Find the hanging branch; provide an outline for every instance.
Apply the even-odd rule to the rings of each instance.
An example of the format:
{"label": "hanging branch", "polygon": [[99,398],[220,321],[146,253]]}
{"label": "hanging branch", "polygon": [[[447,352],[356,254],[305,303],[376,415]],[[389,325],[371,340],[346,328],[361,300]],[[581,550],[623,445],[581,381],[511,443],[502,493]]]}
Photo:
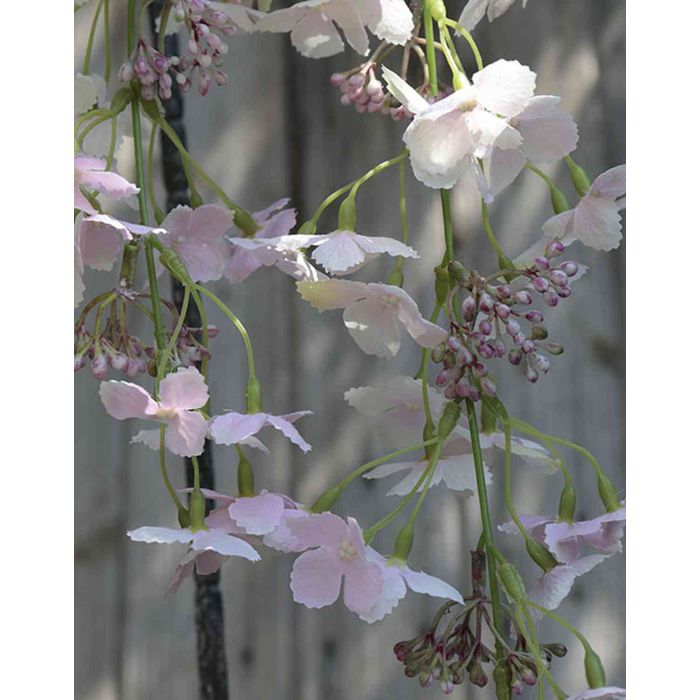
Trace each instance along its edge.
{"label": "hanging branch", "polygon": [[[225,700],[229,699],[227,666],[225,645],[223,600],[220,588],[220,571],[207,575],[193,574],[195,583],[195,622],[197,641],[197,659],[201,700]],[[162,173],[167,195],[166,205],[168,211],[178,206],[190,204],[188,182],[180,154],[169,138],[161,132],[161,153]],[[187,141],[183,119],[184,115],[184,98],[177,84],[173,80],[172,97],[162,101],[165,112],[165,119],[186,146]],[[198,457],[201,487],[214,490],[215,485],[213,459],[211,443],[207,440],[203,453]],[[199,328],[203,324],[197,305],[189,304],[184,322],[191,328]],[[158,0],[149,6],[152,33],[156,42],[158,41],[155,22],[162,12],[162,0]],[[184,286],[172,277],[172,298],[179,311],[183,307]],[[165,35],[165,54],[169,56],[177,55],[179,51],[177,34]],[[194,471],[191,459],[185,458],[187,486],[192,488],[194,481]],[[207,513],[213,506],[213,501],[207,501]]]}

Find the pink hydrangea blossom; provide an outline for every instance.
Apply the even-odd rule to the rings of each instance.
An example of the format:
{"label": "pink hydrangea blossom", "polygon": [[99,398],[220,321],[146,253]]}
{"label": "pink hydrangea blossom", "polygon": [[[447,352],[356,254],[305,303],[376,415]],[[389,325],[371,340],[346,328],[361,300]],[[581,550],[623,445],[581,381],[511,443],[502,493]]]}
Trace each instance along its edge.
{"label": "pink hydrangea blossom", "polygon": [[[467,31],[471,32],[486,14],[490,23],[491,22],[506,12],[516,0],[469,0],[463,10],[458,20],[458,24],[465,28]],[[522,7],[526,6],[528,0],[522,0]]]}
{"label": "pink hydrangea blossom", "polygon": [[178,206],[169,213],[163,222],[163,227],[168,231],[162,237],[163,244],[173,249],[184,263],[191,278],[200,282],[216,280],[221,277],[227,262],[229,251],[224,235],[232,225],[232,215],[229,210],[217,205],[205,205],[192,209],[187,206]]}
{"label": "pink hydrangea blossom", "polygon": [[74,207],[89,214],[94,214],[98,213],[80,189],[94,190],[114,199],[124,199],[139,193],[139,188],[117,173],[105,170],[106,166],[106,160],[85,155],[76,155],[74,161]]}
{"label": "pink hydrangea blossom", "polygon": [[[427,478],[420,487],[421,491],[428,487],[432,487],[444,482],[445,486],[451,490],[472,492],[476,490],[475,468],[470,445],[466,440],[459,438],[454,438],[447,441],[438,460],[432,477],[428,485]],[[389,490],[386,495],[407,495],[419,481],[429,464],[429,460],[424,454],[421,458],[407,461],[385,463],[364,474],[365,478],[372,479],[382,478],[402,472],[409,472],[406,476]],[[491,474],[488,467],[484,465],[487,484],[491,482]]]}
{"label": "pink hydrangea blossom", "polygon": [[368,614],[374,605],[378,603],[383,592],[384,578],[381,567],[368,556],[368,549],[364,543],[361,530],[356,520],[350,516],[346,521],[331,512],[293,519],[288,523],[292,532],[307,550],[296,559],[291,572],[290,585],[295,601],[311,608],[323,608],[337,601],[344,581],[343,597],[346,607],[358,614]]}
{"label": "pink hydrangea blossom", "polygon": [[313,58],[324,58],[341,52],[345,46],[336,27],[341,29],[348,43],[359,53],[364,55],[368,52],[369,44],[365,26],[380,38],[394,44],[406,44],[413,29],[413,18],[404,0],[303,0],[287,8],[271,12],[255,24],[256,31],[273,32],[291,32],[291,42],[302,55]]}
{"label": "pink hydrangea blossom", "polygon": [[624,700],[626,697],[626,690],[623,688],[609,686],[592,689],[588,689],[567,698],[567,700]]}
{"label": "pink hydrangea blossom", "polygon": [[[203,377],[195,367],[180,368],[164,378],[160,386],[160,400],[156,401],[141,387],[129,382],[111,380],[100,384],[100,396],[103,404],[110,415],[119,420],[131,418],[142,418],[155,420],[166,425],[165,438],[166,447],[172,452],[180,456],[190,456],[199,455],[203,451],[207,428],[207,422],[198,410],[208,402],[208,390]],[[159,430],[145,430],[135,435],[131,442],[142,442],[152,449],[159,449]]]}
{"label": "pink hydrangea blossom", "polygon": [[249,250],[238,245],[241,239],[258,241],[281,237],[287,235],[296,223],[296,210],[286,207],[290,199],[284,198],[275,202],[265,209],[252,213],[252,218],[259,227],[253,238],[245,238],[241,236],[227,238],[233,245],[233,249],[224,271],[226,278],[233,282],[241,282],[266,263],[264,256],[256,255],[254,250]]}
{"label": "pink hydrangea blossom", "polygon": [[524,140],[521,135],[508,121],[523,112],[534,94],[536,74],[518,62],[500,59],[473,75],[473,83],[431,104],[395,73],[384,67],[383,74],[390,91],[415,117],[404,133],[403,139],[410,151],[410,159],[414,174],[419,181],[432,188],[452,188],[471,166],[474,158],[482,158],[490,153],[493,146],[506,150],[519,148]]}
{"label": "pink hydrangea blossom", "polygon": [[270,241],[269,245],[281,253],[287,251],[296,251],[309,247],[316,246],[311,256],[314,261],[324,267],[326,271],[337,276],[346,275],[355,272],[382,253],[396,257],[415,258],[419,257],[414,249],[392,238],[386,237],[370,237],[359,234],[353,231],[339,230],[327,234],[313,235],[300,234],[280,237]]}
{"label": "pink hydrangea blossom", "polygon": [[454,588],[440,579],[421,571],[413,571],[405,562],[386,558],[377,552],[371,547],[367,547],[367,556],[369,560],[378,564],[381,570],[383,578],[383,584],[381,596],[369,611],[359,613],[359,617],[365,621],[371,623],[381,620],[394,609],[405,596],[407,592],[407,588],[418,593],[423,593],[438,598],[452,600],[460,604],[464,602],[461,594]]}
{"label": "pink hydrangea blossom", "polygon": [[306,410],[280,416],[264,413],[244,414],[232,412],[213,417],[210,424],[210,434],[215,443],[227,445],[243,444],[265,427],[272,427],[281,432],[293,443],[299,447],[302,451],[307,452],[311,450],[311,445],[305,441],[293,425],[299,418],[311,414],[311,411]]}
{"label": "pink hydrangea blossom", "polygon": [[302,297],[320,311],[344,308],[343,318],[346,327],[355,341],[364,352],[382,357],[395,356],[400,347],[399,324],[403,325],[411,337],[422,347],[432,348],[446,338],[445,330],[422,317],[415,301],[400,287],[378,283],[366,283],[342,280],[324,280],[317,282],[297,282],[297,288]]}
{"label": "pink hydrangea blossom", "polygon": [[619,165],[601,174],[594,180],[588,193],[584,195],[574,208],[550,218],[543,226],[545,237],[550,240],[559,239],[567,246],[578,239],[583,244],[596,250],[608,252],[618,247],[622,239],[622,230],[620,210],[625,208],[626,176],[626,165]]}

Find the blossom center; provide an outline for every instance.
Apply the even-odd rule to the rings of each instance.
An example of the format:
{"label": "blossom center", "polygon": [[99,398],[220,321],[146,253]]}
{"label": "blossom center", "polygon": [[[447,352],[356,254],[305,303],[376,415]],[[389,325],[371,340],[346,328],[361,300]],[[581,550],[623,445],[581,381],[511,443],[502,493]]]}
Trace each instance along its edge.
{"label": "blossom center", "polygon": [[473,110],[477,105],[477,101],[474,97],[470,97],[465,100],[459,104],[458,109],[463,112],[469,112]]}
{"label": "blossom center", "polygon": [[389,294],[384,294],[381,299],[382,303],[387,307],[395,307],[398,305],[399,301],[397,297],[393,295]]}
{"label": "blossom center", "polygon": [[349,541],[345,540],[340,544],[338,550],[338,554],[341,560],[350,562],[354,560],[358,555],[357,551],[353,545]]}
{"label": "blossom center", "polygon": [[155,416],[159,418],[168,419],[172,418],[176,415],[177,411],[175,408],[170,408],[159,406],[155,412]]}

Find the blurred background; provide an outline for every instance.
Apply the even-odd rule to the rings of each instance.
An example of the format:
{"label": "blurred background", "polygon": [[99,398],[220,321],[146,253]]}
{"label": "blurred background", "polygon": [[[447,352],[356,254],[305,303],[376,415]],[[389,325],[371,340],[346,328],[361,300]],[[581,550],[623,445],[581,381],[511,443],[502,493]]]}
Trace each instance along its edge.
{"label": "blurred background", "polygon": [[[84,700],[130,700],[198,697],[191,580],[172,598],[162,596],[181,548],[129,543],[125,530],[147,524],[174,525],[174,512],[159,478],[156,454],[128,442],[138,426],[109,419],[99,401],[96,382],[85,368],[75,376],[76,521],[75,630],[76,696]],[[243,35],[229,39],[228,84],[201,98],[194,90],[186,96],[185,121],[191,152],[234,199],[249,210],[260,210],[278,198],[289,196],[305,221],[326,195],[401,150],[404,126],[378,114],[361,114],[342,106],[328,76],[360,63],[354,52],[318,61],[297,56],[286,35]],[[216,282],[212,288],[240,316],[252,336],[266,409],[276,414],[308,408],[314,412],[297,426],[315,449],[306,456],[275,435],[265,435],[272,455],[252,454],[258,487],[284,492],[307,504],[350,469],[385,452],[371,423],[342,400],[346,389],[417,371],[419,351],[406,335],[399,355],[392,362],[364,355],[346,333],[339,311],[319,314],[298,297],[291,279],[272,269],[263,269],[239,286]],[[228,562],[222,576],[231,699],[264,700],[271,698],[359,700],[437,698],[443,694],[404,677],[391,647],[425,629],[440,603],[412,593],[392,615],[368,627],[339,604],[316,612],[294,604],[287,583],[293,557],[266,550],[261,563]],[[511,414],[590,448],[620,488],[624,486],[624,337],[624,245],[607,255],[577,247],[572,256],[591,267],[569,300],[550,313],[550,335],[567,348],[544,379],[532,387],[510,366],[501,367],[499,387]],[[538,94],[558,94],[579,125],[580,139],[575,158],[592,177],[625,160],[625,3],[620,0],[535,0],[524,10],[518,2],[493,25],[484,20],[474,32],[486,64],[501,57],[520,60],[538,73]],[[480,533],[477,500],[439,487],[431,490],[420,517],[411,563],[467,591],[469,553]],[[559,611],[583,631],[604,660],[610,684],[624,685],[624,556],[615,556],[579,580]],[[432,306],[432,270],[443,254],[439,196],[415,182],[407,169],[410,241],[422,258],[405,266],[406,286],[427,316]],[[525,171],[492,207],[492,223],[506,250],[513,256],[533,243],[550,214],[548,190],[537,177]],[[212,308],[209,321],[223,329],[214,343],[210,385],[214,410],[243,409],[245,358],[239,337]],[[492,256],[481,227],[478,196],[467,179],[452,191],[457,257],[469,266],[492,271]],[[397,171],[393,168],[364,185],[358,199],[358,230],[369,235],[400,236]],[[520,513],[556,513],[560,479],[538,475],[515,461],[515,498]],[[384,495],[390,483],[359,480],[336,506],[368,527],[397,503]],[[541,639],[567,643],[570,651],[553,669],[571,693],[586,687],[580,651],[571,636],[544,623]],[[573,454],[566,453],[578,487],[580,520],[601,513],[591,469]],[[217,489],[235,494],[235,450],[215,448]],[[125,3],[112,3],[112,50],[116,68],[124,57]],[[79,71],[92,14],[91,3],[76,14],[75,65]],[[500,493],[502,465],[494,459],[491,501],[497,523],[507,520]],[[503,550],[521,563],[529,581],[537,574],[534,566],[520,556],[518,538],[501,537]],[[86,300],[113,284],[113,273],[88,274]],[[379,259],[363,270],[362,279],[385,279],[391,264]],[[492,685],[481,691],[465,685],[454,689],[454,698],[492,698]],[[574,200],[564,164],[546,169]],[[173,479],[184,486],[184,468],[177,459],[169,461]],[[393,528],[375,540],[380,551],[391,552]],[[102,37],[97,34],[92,71],[101,71]],[[458,17],[465,0],[447,3],[451,17]],[[334,210],[318,230],[333,230]],[[130,163],[123,154],[118,166],[128,176]]]}

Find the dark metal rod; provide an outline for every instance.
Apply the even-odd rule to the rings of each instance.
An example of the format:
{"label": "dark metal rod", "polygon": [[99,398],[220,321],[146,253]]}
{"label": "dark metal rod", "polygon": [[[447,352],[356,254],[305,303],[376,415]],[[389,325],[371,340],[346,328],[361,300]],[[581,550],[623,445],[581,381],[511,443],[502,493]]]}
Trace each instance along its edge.
{"label": "dark metal rod", "polygon": [[[200,700],[228,700],[229,696],[225,642],[223,601],[220,586],[220,571],[213,574],[204,576],[194,573],[195,591],[195,620]],[[167,197],[167,211],[179,205],[189,205],[190,199],[185,173],[180,155],[166,135],[161,133],[162,171]],[[184,124],[184,100],[178,85],[173,79],[172,97],[162,102],[165,112],[165,118],[186,146],[187,142]],[[213,490],[215,486],[213,458],[210,442],[206,441],[204,453],[199,457],[201,487]],[[201,327],[202,321],[195,304],[189,304],[185,324],[191,328]],[[157,43],[155,20],[160,16],[163,0],[157,0],[149,5],[152,34]],[[165,53],[169,56],[178,55],[179,48],[177,34],[165,36]],[[184,288],[178,281],[172,278],[172,300],[180,310],[183,299]],[[185,459],[187,486],[193,486],[193,469],[191,460]],[[207,501],[207,513],[213,505],[212,501]]]}

